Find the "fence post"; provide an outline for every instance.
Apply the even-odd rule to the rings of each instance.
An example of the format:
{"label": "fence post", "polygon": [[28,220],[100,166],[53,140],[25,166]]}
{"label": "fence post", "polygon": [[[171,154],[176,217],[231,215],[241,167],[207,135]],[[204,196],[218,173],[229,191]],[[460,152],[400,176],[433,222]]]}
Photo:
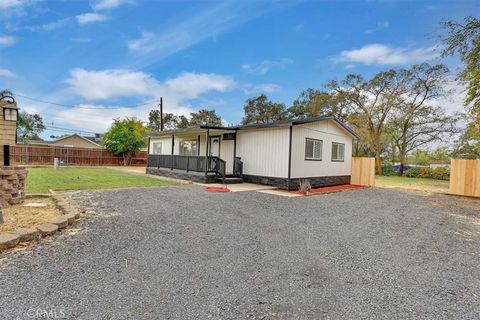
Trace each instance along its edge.
{"label": "fence post", "polygon": [[10,166],[10,149],[9,145],[3,145],[4,161],[3,165],[6,166]]}

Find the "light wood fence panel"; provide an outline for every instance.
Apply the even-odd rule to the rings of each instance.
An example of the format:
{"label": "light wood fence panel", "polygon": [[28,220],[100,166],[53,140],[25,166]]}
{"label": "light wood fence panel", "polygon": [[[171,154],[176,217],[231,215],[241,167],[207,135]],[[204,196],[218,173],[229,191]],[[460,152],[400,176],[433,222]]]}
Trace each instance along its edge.
{"label": "light wood fence panel", "polygon": [[351,180],[351,184],[365,186],[375,186],[375,159],[367,157],[353,157],[352,159]]}
{"label": "light wood fence panel", "polygon": [[452,159],[451,161],[450,178],[450,182],[449,193],[451,194],[475,197],[480,197],[480,160]]}

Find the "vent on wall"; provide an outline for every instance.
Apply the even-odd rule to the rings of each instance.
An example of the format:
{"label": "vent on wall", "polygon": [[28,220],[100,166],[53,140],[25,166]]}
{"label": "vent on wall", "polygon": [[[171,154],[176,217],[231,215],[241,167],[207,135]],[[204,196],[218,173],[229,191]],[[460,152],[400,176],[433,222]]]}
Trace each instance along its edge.
{"label": "vent on wall", "polygon": [[236,134],[234,133],[224,133],[223,136],[223,140],[235,140]]}

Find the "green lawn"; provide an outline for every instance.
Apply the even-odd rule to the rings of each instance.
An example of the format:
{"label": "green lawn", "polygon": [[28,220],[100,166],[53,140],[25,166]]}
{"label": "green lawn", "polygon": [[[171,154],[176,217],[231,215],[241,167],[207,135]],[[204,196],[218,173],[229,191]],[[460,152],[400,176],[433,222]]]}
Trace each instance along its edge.
{"label": "green lawn", "polygon": [[399,187],[416,189],[436,191],[447,191],[449,187],[449,181],[421,178],[414,178],[394,176],[375,176],[375,185],[379,187]]}
{"label": "green lawn", "polygon": [[106,189],[132,187],[147,187],[156,186],[177,185],[181,183],[173,181],[153,178],[126,173],[106,168],[95,168],[71,167],[69,168],[61,168],[57,170],[50,168],[29,168],[26,188],[26,193],[48,193],[49,188],[56,191],[69,190]]}

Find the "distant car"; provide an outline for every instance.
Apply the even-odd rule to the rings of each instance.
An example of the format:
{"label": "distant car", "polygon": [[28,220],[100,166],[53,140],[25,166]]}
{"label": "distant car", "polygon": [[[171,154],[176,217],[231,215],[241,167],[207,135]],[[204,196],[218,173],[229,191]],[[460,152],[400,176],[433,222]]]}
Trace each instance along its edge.
{"label": "distant car", "polygon": [[[399,172],[400,170],[400,165],[395,165],[393,166],[395,171]],[[406,165],[404,167],[404,172],[409,170],[413,167]]]}

